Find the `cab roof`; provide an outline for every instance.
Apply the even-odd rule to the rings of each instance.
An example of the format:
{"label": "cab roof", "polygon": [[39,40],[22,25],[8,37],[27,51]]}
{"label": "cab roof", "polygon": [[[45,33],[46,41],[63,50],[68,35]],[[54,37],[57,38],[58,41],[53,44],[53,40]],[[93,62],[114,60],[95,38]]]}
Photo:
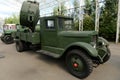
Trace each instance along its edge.
{"label": "cab roof", "polygon": [[58,16],[51,16],[41,17],[39,18],[43,18],[47,19],[48,17],[48,19],[51,18],[58,18],[69,19],[74,19],[71,17],[66,16],[62,16],[56,15]]}

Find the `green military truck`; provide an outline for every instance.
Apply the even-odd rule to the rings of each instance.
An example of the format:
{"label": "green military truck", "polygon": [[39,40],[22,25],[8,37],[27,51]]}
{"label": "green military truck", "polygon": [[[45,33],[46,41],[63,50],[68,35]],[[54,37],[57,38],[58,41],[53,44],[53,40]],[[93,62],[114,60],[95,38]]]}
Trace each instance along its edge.
{"label": "green military truck", "polygon": [[[36,2],[29,1],[25,1],[22,6],[20,14],[20,25],[24,28],[22,29],[18,29],[15,36],[16,45],[16,49],[19,53],[20,52],[27,50],[31,48],[35,48],[36,47],[40,49],[38,50],[37,51],[37,52],[54,57],[55,58],[59,58],[64,57],[63,60],[65,57],[66,66],[69,72],[73,75],[81,79],[85,78],[90,75],[90,74],[93,70],[94,63],[95,64],[102,64],[109,60],[111,54],[109,48],[108,49],[109,46],[108,41],[103,38],[99,37],[97,32],[95,31],[75,31],[74,28],[73,22],[73,18],[60,16],[53,16],[43,17],[39,17],[39,4]],[[39,19],[40,21],[40,26],[39,24],[40,29],[39,30],[35,30],[35,27],[38,21]]]}
{"label": "green military truck", "polygon": [[12,32],[13,34],[16,30],[16,24],[4,24],[3,27],[3,32],[1,38],[1,39],[4,43],[9,44],[14,42],[12,35]]}

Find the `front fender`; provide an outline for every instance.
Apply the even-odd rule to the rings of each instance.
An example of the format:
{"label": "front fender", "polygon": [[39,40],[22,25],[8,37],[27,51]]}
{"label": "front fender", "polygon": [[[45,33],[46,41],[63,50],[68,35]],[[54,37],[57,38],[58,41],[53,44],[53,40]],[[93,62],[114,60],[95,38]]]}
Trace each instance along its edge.
{"label": "front fender", "polygon": [[97,57],[98,55],[98,51],[89,44],[88,43],[80,42],[76,42],[74,43],[73,43],[68,46],[67,47],[65,50],[65,51],[70,48],[70,47],[75,46],[79,47],[85,50],[85,52],[86,50],[88,54],[93,57]]}
{"label": "front fender", "polygon": [[98,40],[98,45],[100,46],[104,46],[105,45],[109,46],[109,42],[105,39],[101,37],[99,37]]}

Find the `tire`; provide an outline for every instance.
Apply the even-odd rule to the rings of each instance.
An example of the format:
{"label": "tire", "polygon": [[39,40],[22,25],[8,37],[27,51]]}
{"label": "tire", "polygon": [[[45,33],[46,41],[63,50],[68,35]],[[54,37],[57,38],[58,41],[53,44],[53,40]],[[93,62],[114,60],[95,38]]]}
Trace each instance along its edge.
{"label": "tire", "polygon": [[69,72],[73,75],[81,79],[88,77],[93,70],[93,65],[92,61],[89,57],[85,55],[85,52],[75,49],[76,50],[69,51],[66,57],[66,64]]}
{"label": "tire", "polygon": [[23,47],[24,51],[26,51],[30,49],[29,47],[29,43],[23,42]]}
{"label": "tire", "polygon": [[107,62],[110,58],[111,57],[111,53],[108,47],[107,49],[108,53],[103,60],[103,63]]}
{"label": "tire", "polygon": [[4,43],[9,44],[13,43],[14,41],[12,36],[10,35],[6,35],[4,38]]}
{"label": "tire", "polygon": [[16,41],[16,49],[19,53],[20,52],[24,51],[24,47],[22,41]]}

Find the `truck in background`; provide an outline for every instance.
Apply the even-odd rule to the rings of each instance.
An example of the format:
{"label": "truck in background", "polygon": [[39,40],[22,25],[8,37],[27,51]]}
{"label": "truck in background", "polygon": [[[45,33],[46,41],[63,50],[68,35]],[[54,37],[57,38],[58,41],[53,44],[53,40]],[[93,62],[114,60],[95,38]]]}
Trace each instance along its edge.
{"label": "truck in background", "polygon": [[7,44],[10,44],[14,42],[14,40],[12,36],[12,33],[16,32],[16,24],[4,24],[3,27],[3,32],[1,38],[2,41]]}

